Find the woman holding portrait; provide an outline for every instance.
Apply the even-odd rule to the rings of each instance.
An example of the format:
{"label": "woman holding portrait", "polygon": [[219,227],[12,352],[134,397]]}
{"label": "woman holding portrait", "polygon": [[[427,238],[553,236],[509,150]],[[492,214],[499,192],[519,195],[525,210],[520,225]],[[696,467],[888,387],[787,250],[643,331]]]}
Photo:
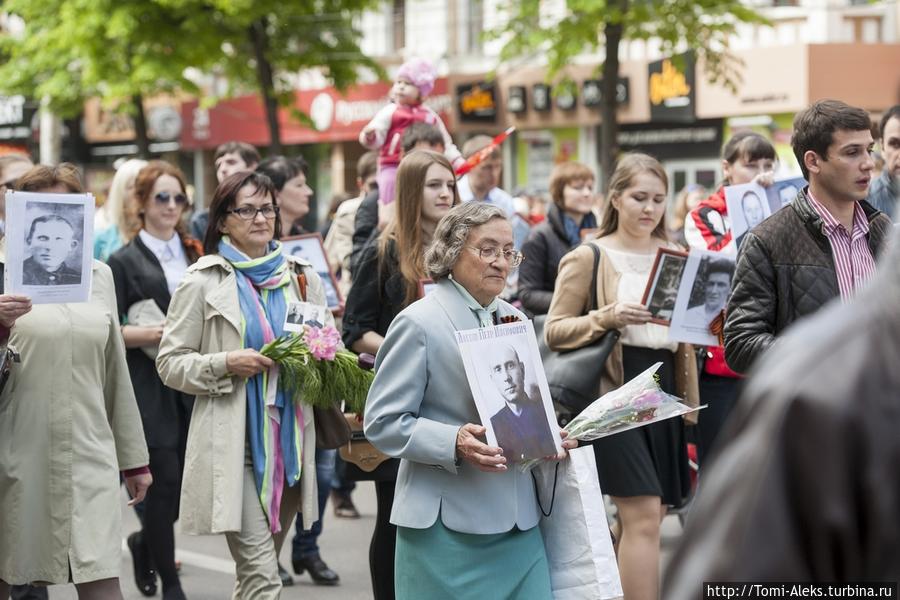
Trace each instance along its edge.
{"label": "woman holding portrait", "polygon": [[[324,289],[314,269],[305,261],[285,257],[274,235],[280,224],[274,185],[266,175],[244,171],[229,176],[217,188],[209,210],[209,225],[204,243],[205,255],[190,267],[172,298],[156,364],[164,385],[195,396],[185,455],[180,516],[182,531],[197,534],[224,534],[236,566],[235,599],[278,599],[282,585],[276,561],[286,530],[301,507],[307,528],[316,520],[315,433],[312,407],[277,386],[273,361],[258,352],[265,343],[282,335],[288,304],[304,299],[316,305],[325,305]],[[330,313],[326,313],[327,325],[332,323]]]}
{"label": "woman holding portrait", "polygon": [[[397,526],[395,585],[397,598],[449,597],[458,598],[497,597],[547,598],[551,596],[549,572],[542,537],[537,527],[540,514],[531,476],[508,463],[502,449],[481,442],[485,432],[470,391],[454,332],[524,318],[523,314],[499,298],[510,271],[521,263],[521,255],[513,247],[512,227],[499,207],[472,201],[455,207],[439,222],[425,257],[426,273],[437,283],[433,292],[402,310],[391,324],[378,354],[375,379],[368,397],[364,422],[366,437],[384,453],[401,459],[390,522]],[[563,441],[563,448],[575,447],[576,441]]]}
{"label": "woman holding portrait", "polygon": [[[81,599],[122,599],[118,578],[121,566],[121,510],[120,473],[135,503],[141,501],[152,482],[143,430],[126,364],[124,344],[119,328],[113,278],[107,265],[95,260],[92,264],[91,294],[88,302],[33,305],[26,295],[0,294],[1,351],[6,354],[7,344],[17,349],[22,362],[12,364],[7,382],[0,394],[0,599],[7,599],[10,585],[31,583],[58,584],[73,583]],[[54,167],[36,166],[18,178],[17,190],[50,194],[83,193],[83,187],[75,166],[64,164]],[[4,241],[0,262],[6,263]]]}
{"label": "woman holding portrait", "polygon": [[[443,154],[421,149],[406,155],[400,163],[397,173],[397,201],[394,218],[374,242],[363,249],[358,270],[348,297],[343,322],[343,340],[345,345],[359,353],[377,354],[392,321],[401,310],[419,298],[419,282],[425,278],[425,252],[432,240],[438,223],[459,201],[453,169]],[[359,479],[373,479],[375,483],[377,506],[376,522],[369,553],[371,577],[376,600],[386,600],[394,597],[394,560],[396,529],[389,521],[393,503],[394,489],[399,461],[393,459],[383,463],[369,475],[348,466],[349,476]]]}
{"label": "woman holding portrait", "polygon": [[[594,266],[594,252],[585,244],[563,257],[544,332],[547,345],[555,351],[574,350],[594,342],[612,328],[621,331],[620,339],[604,365],[598,396],[617,388],[659,361],[663,364],[657,372],[662,389],[685,399],[690,404],[697,405],[696,363],[691,345],[669,342],[667,328],[650,322],[651,314],[640,301],[659,248],[669,248],[664,220],[667,194],[667,175],[658,160],[643,154],[630,154],[621,158],[610,180],[606,207],[596,240],[590,241],[600,249],[599,271],[596,276],[598,307],[590,306],[590,283]],[[689,493],[689,477],[683,420],[670,419],[594,441],[601,490],[611,496],[617,507],[621,528],[617,553],[623,589],[628,599],[649,600],[658,598],[659,548],[660,524],[669,506],[680,507]]]}
{"label": "woman holding portrait", "polygon": [[184,455],[192,398],[163,384],[156,369],[155,358],[163,330],[164,318],[157,323],[129,322],[129,315],[137,319],[136,306],[151,304],[157,314],[165,317],[172,295],[189,267],[203,254],[199,242],[188,237],[181,219],[188,204],[184,177],[180,170],[165,161],[151,161],[138,172],[134,182],[133,199],[130,204],[136,226],[126,235],[131,241],[110,256],[108,261],[116,286],[118,311],[127,353],[128,366],[140,411],[150,456],[150,467],[155,476],[154,484],[148,491],[144,506],[141,531],[128,535],[128,544],[135,564],[138,587],[145,594],[156,589],[155,576],[148,576],[146,567],[149,556],[162,583],[164,600],[184,598],[175,562],[174,523],[177,519]]}

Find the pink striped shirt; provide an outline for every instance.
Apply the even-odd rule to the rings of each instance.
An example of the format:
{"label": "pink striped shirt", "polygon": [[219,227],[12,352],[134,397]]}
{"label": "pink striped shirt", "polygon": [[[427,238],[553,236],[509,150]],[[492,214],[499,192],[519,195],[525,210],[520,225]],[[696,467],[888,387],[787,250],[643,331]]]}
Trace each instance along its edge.
{"label": "pink striped shirt", "polygon": [[814,209],[823,220],[824,233],[831,245],[841,299],[846,303],[851,299],[855,291],[863,285],[875,272],[875,262],[866,238],[869,231],[869,224],[864,212],[857,201],[854,208],[852,231],[848,231],[833,215],[808,192],[807,195]]}

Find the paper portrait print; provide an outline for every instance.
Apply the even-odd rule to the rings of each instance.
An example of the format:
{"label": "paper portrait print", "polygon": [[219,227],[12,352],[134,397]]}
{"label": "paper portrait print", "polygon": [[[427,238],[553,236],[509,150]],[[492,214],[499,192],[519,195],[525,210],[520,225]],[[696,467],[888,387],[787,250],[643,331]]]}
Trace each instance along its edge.
{"label": "paper portrait print", "polygon": [[766,190],[760,184],[750,183],[725,187],[726,205],[731,224],[732,234],[736,244],[740,246],[744,234],[756,226],[771,215],[771,210]]}
{"label": "paper portrait print", "polygon": [[558,427],[531,320],[477,329],[455,332],[466,371],[468,382],[489,444],[501,447],[508,461],[515,462],[558,454],[562,450]]}
{"label": "paper portrait print", "polygon": [[795,177],[776,181],[766,190],[772,215],[773,214],[788,204],[792,203],[802,189],[808,185],[806,181],[803,177]]}
{"label": "paper portrait print", "polygon": [[287,307],[283,331],[302,332],[305,326],[320,328],[324,326],[326,313],[328,307],[314,304],[307,302],[290,302]]}
{"label": "paper portrait print", "polygon": [[660,248],[651,271],[642,301],[652,315],[651,322],[663,325],[669,325],[674,310],[680,282],[687,258],[687,253],[664,248]]}
{"label": "paper portrait print", "polygon": [[731,292],[735,265],[734,258],[720,253],[698,250],[691,250],[688,256],[678,293],[675,310],[670,326],[669,335],[670,340],[710,346],[719,346],[718,335],[711,330],[711,326],[715,320],[724,318],[724,310]]}
{"label": "paper portrait print", "polygon": [[343,299],[339,291],[335,275],[328,262],[320,233],[314,233],[285,238],[281,240],[283,252],[286,256],[295,256],[309,262],[320,277],[324,287],[328,308],[332,310],[339,310],[343,304]]}
{"label": "paper portrait print", "polygon": [[34,304],[53,303],[86,302],[90,299],[92,264],[94,199],[91,194],[56,194],[17,192],[13,191],[6,194],[7,225],[6,229],[7,247],[5,282],[7,293],[28,295]]}

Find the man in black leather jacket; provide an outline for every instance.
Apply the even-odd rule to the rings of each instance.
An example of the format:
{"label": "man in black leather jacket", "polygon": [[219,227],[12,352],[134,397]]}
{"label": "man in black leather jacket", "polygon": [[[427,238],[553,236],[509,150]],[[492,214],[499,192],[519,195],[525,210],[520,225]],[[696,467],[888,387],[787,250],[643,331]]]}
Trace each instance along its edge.
{"label": "man in black leather jacket", "polygon": [[[814,313],[830,300],[843,296],[841,286],[830,235],[836,234],[825,227],[825,217],[838,221],[837,234],[855,232],[857,236],[867,227],[864,244],[853,246],[853,252],[869,252],[871,259],[877,259],[891,227],[891,219],[865,202],[874,164],[871,154],[873,143],[867,112],[833,100],[822,100],[797,115],[794,122],[793,150],[810,185],[800,192],[794,202],[784,207],[746,234],[739,251],[732,294],[728,304],[724,334],[726,362],[736,372],[746,372],[759,355],[763,353],[787,327],[800,318]],[[853,289],[865,282],[855,271],[851,278]],[[858,219],[859,210],[866,218]]]}
{"label": "man in black leather jacket", "polygon": [[713,458],[693,505],[690,519],[665,575],[661,597],[671,600],[699,599],[704,582],[897,582],[900,578],[900,522],[896,517],[900,499],[900,435],[900,406],[897,402],[900,376],[900,232],[896,232],[890,253],[880,262],[875,280],[848,305],[834,304],[790,331],[754,369],[724,434],[734,439]]}

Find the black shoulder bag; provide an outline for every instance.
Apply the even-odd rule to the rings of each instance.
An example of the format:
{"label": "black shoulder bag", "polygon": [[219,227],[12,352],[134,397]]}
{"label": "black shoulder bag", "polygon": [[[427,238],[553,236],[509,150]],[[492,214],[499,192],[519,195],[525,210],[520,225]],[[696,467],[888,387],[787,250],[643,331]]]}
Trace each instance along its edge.
{"label": "black shoulder bag", "polygon": [[[534,324],[545,372],[559,423],[563,426],[576,416],[597,398],[605,363],[619,339],[620,332],[614,329],[608,330],[598,339],[590,344],[574,350],[558,352],[551,350],[544,341],[543,328],[546,315],[535,318]],[[590,285],[590,301],[589,310],[598,309],[597,282],[600,260],[600,250],[594,243],[588,243],[594,254],[594,263]]]}

